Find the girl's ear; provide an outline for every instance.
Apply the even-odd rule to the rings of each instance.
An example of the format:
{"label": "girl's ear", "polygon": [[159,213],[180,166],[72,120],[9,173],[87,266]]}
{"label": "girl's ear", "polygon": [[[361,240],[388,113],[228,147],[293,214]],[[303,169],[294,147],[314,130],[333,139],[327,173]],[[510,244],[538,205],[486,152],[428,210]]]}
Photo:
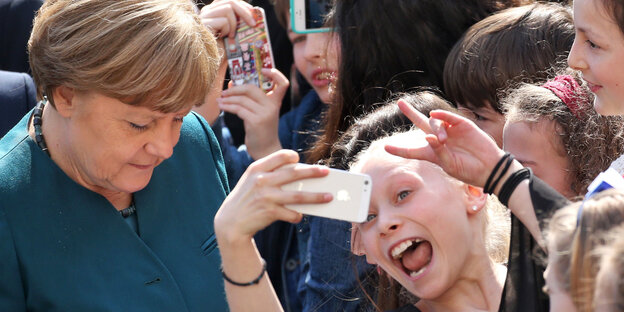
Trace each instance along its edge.
{"label": "girl's ear", "polygon": [[351,252],[356,255],[359,256],[366,255],[365,250],[363,245],[361,241],[361,237],[358,226],[356,223],[352,223],[351,234]]}
{"label": "girl's ear", "polygon": [[351,237],[351,252],[358,256],[366,256],[367,263],[375,265],[377,264],[375,260],[367,255],[362,240],[362,236],[357,224],[352,222]]}
{"label": "girl's ear", "polygon": [[466,207],[468,214],[475,214],[479,212],[485,205],[487,201],[487,194],[484,193],[482,188],[477,187],[467,184],[465,185],[467,197],[467,202]]}
{"label": "girl's ear", "polygon": [[62,85],[55,88],[52,95],[54,98],[54,102],[56,110],[60,115],[66,118],[70,118],[76,106],[75,99],[76,99],[75,94],[75,89]]}

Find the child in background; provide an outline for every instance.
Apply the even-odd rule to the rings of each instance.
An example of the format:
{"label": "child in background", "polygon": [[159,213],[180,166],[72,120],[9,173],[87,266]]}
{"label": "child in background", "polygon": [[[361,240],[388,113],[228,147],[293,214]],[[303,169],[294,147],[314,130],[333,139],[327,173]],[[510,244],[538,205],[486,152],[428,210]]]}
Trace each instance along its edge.
{"label": "child in background", "polygon": [[[473,24],[499,10],[526,1],[518,0],[366,0],[344,0],[335,2],[335,8],[328,22],[334,29],[340,49],[340,66],[336,83],[335,99],[329,107],[322,124],[322,133],[307,157],[309,164],[326,161],[333,146],[354,121],[372,111],[397,93],[423,90],[442,89],[442,72],[449,51],[466,30]],[[359,284],[352,272],[352,258],[349,244],[351,224],[342,221],[320,218],[310,218],[310,261],[309,284],[331,290],[337,297],[359,288]],[[329,275],[319,272],[316,268],[332,266],[335,274]],[[322,308],[330,311],[341,310],[325,304]],[[329,262],[327,255],[333,255]]]}
{"label": "child in background", "polygon": [[522,84],[508,92],[501,102],[506,121],[503,132],[503,149],[515,156],[520,163],[532,169],[534,174],[569,199],[585,194],[587,187],[598,174],[608,168],[610,163],[624,152],[624,118],[599,116],[592,108],[593,96],[587,86],[571,75],[560,75],[542,85]]}
{"label": "child in background", "polygon": [[552,3],[539,3],[505,10],[493,15],[472,26],[450,52],[444,68],[444,88],[447,98],[459,108],[465,116],[473,121],[496,141],[500,148],[502,144],[502,131],[505,120],[499,101],[499,93],[515,82],[544,82],[548,77],[549,69],[566,58],[574,39],[574,31],[572,15],[569,7]]}
{"label": "child in background", "polygon": [[[288,30],[288,36],[292,43],[295,68],[313,88],[302,99],[293,110],[279,118],[280,105],[290,82],[280,71],[263,69],[262,73],[273,80],[275,86],[272,91],[265,94],[258,86],[248,84],[235,86],[230,83],[229,88],[222,91],[216,100],[221,110],[235,114],[244,121],[245,133],[245,145],[238,148],[224,142],[223,149],[230,186],[233,187],[247,167],[254,161],[283,148],[298,151],[303,159],[303,152],[308,149],[318,125],[321,113],[331,100],[330,85],[336,77],[337,61],[338,57],[335,43],[331,39],[331,34],[327,32],[304,34],[293,33],[289,22],[286,26]],[[289,20],[288,0],[279,0],[275,5],[280,21]],[[207,12],[211,11],[210,5],[202,9]]]}
{"label": "child in background", "polygon": [[551,311],[573,311],[575,307],[580,312],[593,311],[594,295],[597,274],[599,269],[600,259],[598,249],[608,243],[606,234],[624,223],[624,194],[621,190],[609,189],[594,195],[585,201],[572,204],[558,210],[550,220],[546,236],[548,245],[548,267],[545,273],[546,284],[545,291],[550,295]]}
{"label": "child in background", "polygon": [[[230,86],[216,99],[220,109],[237,115],[244,121],[245,133],[245,145],[237,148],[218,133],[227,129],[218,124],[215,130],[220,141],[226,165],[230,187],[234,187],[243,173],[252,162],[280,149],[292,149],[299,153],[301,162],[305,161],[305,153],[314,140],[314,135],[319,126],[321,114],[332,100],[331,86],[336,76],[338,53],[336,44],[330,32],[299,34],[292,31],[290,20],[289,0],[280,0],[275,2],[275,9],[280,21],[288,30],[288,36],[292,43],[295,68],[312,87],[293,110],[279,117],[279,109],[289,81],[276,70],[263,70],[263,74],[272,79],[275,85],[274,89],[266,95],[258,86],[250,85]],[[337,293],[336,289],[325,287],[325,283],[315,281],[307,276],[309,265],[308,245],[309,229],[308,216],[301,223],[293,225],[287,222],[277,221],[255,235],[255,241],[262,256],[266,259],[268,272],[281,303],[287,311],[330,310],[353,311],[360,309],[360,289],[349,282],[345,288],[352,290]],[[322,276],[336,276],[335,269],[321,263],[315,266],[315,271]],[[224,4],[216,2],[203,9],[204,14],[214,13],[215,7],[223,8]],[[356,279],[350,267],[339,274],[349,274],[348,282]],[[340,286],[343,279],[337,279],[332,282]],[[364,259],[355,261],[360,263],[365,267]],[[234,1],[233,5],[240,5],[240,2]]]}
{"label": "child in background", "polygon": [[594,311],[609,312],[624,311],[624,225],[611,231],[608,235],[609,244],[599,249],[599,254],[601,255],[600,268],[596,278],[594,297],[594,303],[593,307]]}

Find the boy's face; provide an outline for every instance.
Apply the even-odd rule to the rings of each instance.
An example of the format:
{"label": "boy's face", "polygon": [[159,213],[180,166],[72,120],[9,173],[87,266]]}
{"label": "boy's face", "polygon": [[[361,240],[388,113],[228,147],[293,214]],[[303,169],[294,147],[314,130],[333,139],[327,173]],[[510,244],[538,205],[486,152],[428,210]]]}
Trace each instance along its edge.
{"label": "boy's face", "polygon": [[505,122],[504,115],[498,112],[491,106],[489,102],[485,102],[485,105],[481,107],[475,107],[469,104],[457,104],[458,108],[462,115],[471,120],[480,128],[494,139],[499,147],[502,148],[503,138],[503,129]]}

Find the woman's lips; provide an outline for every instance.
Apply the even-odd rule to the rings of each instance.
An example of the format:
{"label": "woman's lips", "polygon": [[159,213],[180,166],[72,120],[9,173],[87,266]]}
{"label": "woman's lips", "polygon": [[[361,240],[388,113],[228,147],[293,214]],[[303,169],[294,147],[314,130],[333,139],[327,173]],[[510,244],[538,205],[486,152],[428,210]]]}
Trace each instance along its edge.
{"label": "woman's lips", "polygon": [[149,169],[153,167],[153,165],[149,164],[151,165],[143,165],[133,164],[129,164],[132,166],[138,169],[143,170]]}

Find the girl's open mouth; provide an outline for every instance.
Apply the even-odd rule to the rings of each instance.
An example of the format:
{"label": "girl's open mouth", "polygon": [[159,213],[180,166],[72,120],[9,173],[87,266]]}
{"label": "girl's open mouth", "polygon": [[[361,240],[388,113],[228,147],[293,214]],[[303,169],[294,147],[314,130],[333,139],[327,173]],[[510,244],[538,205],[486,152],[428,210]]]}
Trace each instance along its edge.
{"label": "girl's open mouth", "polygon": [[433,252],[431,244],[426,240],[419,238],[413,238],[402,241],[391,248],[389,254],[394,263],[404,271],[410,278],[415,279],[419,278],[426,270],[431,261]]}

